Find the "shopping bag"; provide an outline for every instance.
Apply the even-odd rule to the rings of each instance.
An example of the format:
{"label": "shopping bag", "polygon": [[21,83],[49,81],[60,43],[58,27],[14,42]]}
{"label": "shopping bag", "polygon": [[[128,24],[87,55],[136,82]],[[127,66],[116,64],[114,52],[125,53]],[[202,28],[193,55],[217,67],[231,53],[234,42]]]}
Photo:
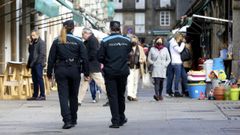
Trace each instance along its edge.
{"label": "shopping bag", "polygon": [[149,72],[148,72],[144,74],[142,78],[142,88],[146,88],[145,89],[154,87],[153,84],[152,78]]}

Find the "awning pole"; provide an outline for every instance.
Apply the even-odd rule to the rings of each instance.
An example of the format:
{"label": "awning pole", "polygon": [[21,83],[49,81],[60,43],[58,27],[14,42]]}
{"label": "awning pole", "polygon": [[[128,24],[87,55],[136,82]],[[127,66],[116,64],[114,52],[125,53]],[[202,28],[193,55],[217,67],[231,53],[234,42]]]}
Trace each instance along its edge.
{"label": "awning pole", "polygon": [[192,17],[200,18],[212,20],[224,22],[233,23],[233,21],[231,20],[224,19],[212,17],[204,16],[193,14]]}

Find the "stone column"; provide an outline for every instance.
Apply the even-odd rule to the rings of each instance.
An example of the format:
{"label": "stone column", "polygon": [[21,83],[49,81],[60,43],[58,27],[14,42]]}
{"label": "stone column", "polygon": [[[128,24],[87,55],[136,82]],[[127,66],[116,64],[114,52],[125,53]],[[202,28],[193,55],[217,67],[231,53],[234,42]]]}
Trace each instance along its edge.
{"label": "stone column", "polygon": [[233,60],[232,67],[232,71],[238,78],[240,75],[240,67],[239,69],[240,63],[240,37],[239,39],[240,35],[240,1],[238,0],[233,0],[232,3],[233,1],[232,5],[233,9],[233,42],[232,40],[233,48]]}

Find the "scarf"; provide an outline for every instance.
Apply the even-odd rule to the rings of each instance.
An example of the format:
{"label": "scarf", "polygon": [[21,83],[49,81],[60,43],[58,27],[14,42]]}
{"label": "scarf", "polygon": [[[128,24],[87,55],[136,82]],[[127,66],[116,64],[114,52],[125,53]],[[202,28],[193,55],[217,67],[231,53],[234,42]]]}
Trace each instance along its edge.
{"label": "scarf", "polygon": [[159,43],[158,42],[155,46],[155,49],[156,47],[159,51],[164,48],[164,45]]}

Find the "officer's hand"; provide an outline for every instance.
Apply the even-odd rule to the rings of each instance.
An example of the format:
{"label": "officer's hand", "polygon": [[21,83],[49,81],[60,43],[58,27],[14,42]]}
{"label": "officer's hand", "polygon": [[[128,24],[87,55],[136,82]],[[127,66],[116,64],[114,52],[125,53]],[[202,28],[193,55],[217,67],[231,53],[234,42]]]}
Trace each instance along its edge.
{"label": "officer's hand", "polygon": [[26,69],[27,68],[28,71],[30,69],[30,67],[27,63]]}
{"label": "officer's hand", "polygon": [[52,78],[52,75],[47,75],[47,77],[51,82]]}

